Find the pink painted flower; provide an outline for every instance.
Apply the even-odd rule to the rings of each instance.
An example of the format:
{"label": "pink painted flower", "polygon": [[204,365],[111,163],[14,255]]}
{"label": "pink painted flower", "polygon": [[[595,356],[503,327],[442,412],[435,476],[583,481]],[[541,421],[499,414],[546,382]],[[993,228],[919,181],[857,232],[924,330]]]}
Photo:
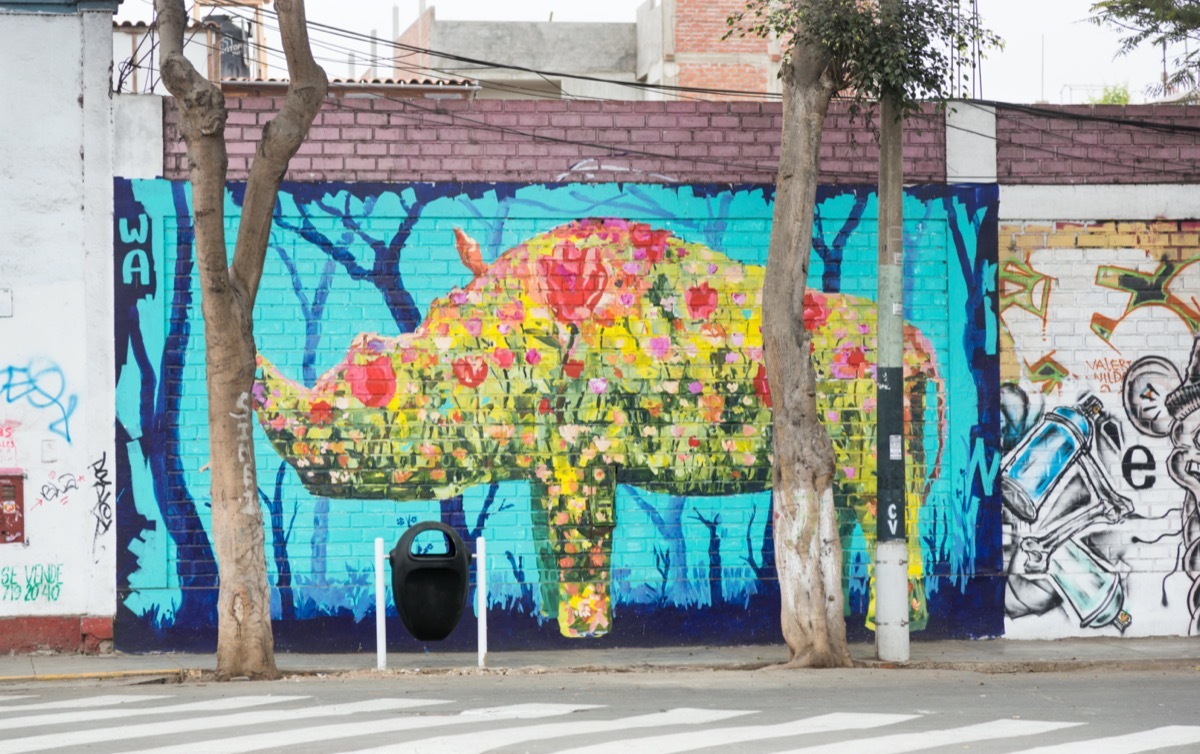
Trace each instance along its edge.
{"label": "pink painted flower", "polygon": [[607,391],[608,383],[606,379],[602,378],[593,378],[588,381],[589,390],[594,394],[599,395],[604,393]]}
{"label": "pink painted flower", "polygon": [[478,317],[474,317],[466,321],[465,327],[469,335],[473,337],[480,337],[482,330],[482,322]]}
{"label": "pink painted flower", "polygon": [[700,394],[703,390],[703,384],[698,381],[694,381],[689,383],[687,387],[689,391],[693,394]]}
{"label": "pink painted flower", "polygon": [[542,357],[539,351],[531,348],[526,351],[524,358],[528,365],[535,366],[541,362]]}
{"label": "pink painted flower", "polygon": [[502,369],[507,369],[511,367],[515,360],[515,356],[511,350],[507,348],[501,347],[494,350],[492,356],[497,366]]}
{"label": "pink painted flower", "polygon": [[662,336],[649,339],[648,345],[650,354],[655,358],[664,358],[669,352],[671,342],[668,337]]}

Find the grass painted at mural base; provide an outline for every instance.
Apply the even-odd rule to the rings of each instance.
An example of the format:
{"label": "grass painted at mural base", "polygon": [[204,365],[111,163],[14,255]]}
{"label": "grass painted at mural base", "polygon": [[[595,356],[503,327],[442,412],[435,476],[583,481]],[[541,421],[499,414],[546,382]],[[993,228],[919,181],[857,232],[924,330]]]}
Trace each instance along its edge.
{"label": "grass painted at mural base", "polygon": [[[256,445],[277,646],[295,651],[342,651],[374,646],[372,542],[379,535],[391,542],[416,521],[441,520],[469,542],[484,535],[492,557],[489,626],[495,649],[778,642],[779,602],[770,523],[771,399],[762,360],[760,296],[774,192],[770,186],[591,184],[285,184],[280,191],[255,318],[261,372],[255,389]],[[118,648],[128,651],[210,649],[215,642],[216,569],[211,544],[203,340],[187,184],[118,179],[114,220],[117,368]],[[937,186],[908,188],[905,201],[905,343],[911,624],[928,637],[997,636],[1003,627],[998,467],[995,186]],[[835,487],[851,638],[869,638],[874,609],[871,575],[875,524],[874,305],[877,203],[871,187],[823,187],[819,193],[806,317],[818,366],[818,408],[833,438],[838,471]],[[471,609],[443,647],[465,651],[475,646]],[[234,226],[245,186],[229,184],[225,212]],[[397,651],[421,646],[396,634],[388,642]]]}

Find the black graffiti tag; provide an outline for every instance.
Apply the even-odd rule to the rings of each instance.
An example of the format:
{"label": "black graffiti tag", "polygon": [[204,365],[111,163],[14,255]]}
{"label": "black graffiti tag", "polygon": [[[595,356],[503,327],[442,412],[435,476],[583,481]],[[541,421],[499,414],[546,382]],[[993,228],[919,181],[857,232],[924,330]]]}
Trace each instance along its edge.
{"label": "black graffiti tag", "polygon": [[91,512],[96,520],[93,545],[93,550],[98,539],[109,531],[113,522],[113,512],[111,504],[111,483],[106,465],[107,460],[106,453],[102,453],[101,458],[91,465],[93,473],[93,487],[96,498],[96,502]]}

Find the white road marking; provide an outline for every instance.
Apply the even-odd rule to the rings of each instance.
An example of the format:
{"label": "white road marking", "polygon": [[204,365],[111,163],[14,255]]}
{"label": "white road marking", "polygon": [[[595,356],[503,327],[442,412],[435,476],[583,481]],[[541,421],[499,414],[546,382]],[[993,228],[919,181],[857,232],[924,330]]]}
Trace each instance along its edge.
{"label": "white road marking", "polygon": [[133,709],[97,710],[24,716],[4,719],[0,719],[0,730],[8,730],[25,727],[56,725],[67,725],[95,721],[108,721],[139,716],[197,712],[218,711],[285,702],[309,698],[305,696],[239,696],[191,703]]}
{"label": "white road marking", "polygon": [[[862,713],[832,713],[785,723],[756,726],[747,726],[698,730],[675,734],[626,739],[619,743],[644,751],[666,754],[774,738],[847,730],[864,730],[912,720],[917,715]],[[562,754],[604,754],[613,751],[614,742],[579,748],[573,747],[563,750]]]}
{"label": "white road marking", "polygon": [[1041,734],[1060,729],[1077,726],[1083,723],[1033,721],[1004,719],[984,723],[948,729],[929,730],[912,733],[863,738],[847,742],[794,749],[784,754],[799,752],[806,754],[837,754],[846,750],[847,743],[852,743],[856,748],[864,745],[871,751],[883,751],[893,754],[904,752],[922,751],[937,747],[962,743]]}
{"label": "white road marking", "polygon": [[0,740],[0,754],[18,754],[75,745],[84,746],[96,743],[235,727],[287,722],[316,718],[395,710],[444,703],[440,700],[406,699],[380,699],[354,703],[309,707],[297,709],[244,712],[218,716],[190,717],[160,722],[45,734],[22,738]]}
{"label": "white road marking", "polygon": [[515,728],[496,729],[425,739],[412,743],[391,744],[375,748],[356,750],[353,754],[379,754],[418,751],[422,754],[475,754],[530,741],[540,741],[558,737],[620,732],[626,730],[673,725],[692,725],[716,722],[753,713],[748,711],[715,710],[686,708],[680,708],[657,713],[611,720],[593,720],[552,723]]}
{"label": "white road marking", "polygon": [[[75,709],[110,706],[143,701],[170,698],[166,695],[108,695],[65,700],[15,705],[0,706],[0,714],[5,714],[29,711],[63,709]],[[16,697],[7,697],[0,700],[5,701]]]}
{"label": "white road marking", "polygon": [[455,715],[429,715],[299,728],[216,740],[201,741],[140,751],[135,754],[193,754],[200,751],[210,754],[231,754],[324,741],[349,739],[354,737],[451,725],[510,720],[532,719],[557,716],[594,708],[598,705],[548,704],[518,704],[507,706],[468,710]]}
{"label": "white road marking", "polygon": [[1092,754],[1097,751],[1107,754],[1130,754],[1173,747],[1183,746],[1200,742],[1200,726],[1166,726],[1136,733],[1040,747],[1025,750],[1019,754]]}

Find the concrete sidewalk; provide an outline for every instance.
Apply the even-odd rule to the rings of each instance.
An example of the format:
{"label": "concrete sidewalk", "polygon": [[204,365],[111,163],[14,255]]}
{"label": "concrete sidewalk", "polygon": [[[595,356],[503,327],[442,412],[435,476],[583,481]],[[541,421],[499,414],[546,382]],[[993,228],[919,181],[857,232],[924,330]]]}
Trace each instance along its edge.
{"label": "concrete sidewalk", "polygon": [[[912,642],[910,662],[903,665],[877,662],[873,645],[857,644],[851,647],[857,668],[880,668],[957,670],[989,673],[1048,672],[1097,669],[1123,670],[1200,669],[1200,638],[1167,638],[1121,639],[1098,638],[1051,641],[1023,641],[1001,640]],[[487,670],[479,671],[475,653],[391,653],[387,659],[388,671],[422,673],[499,672],[639,672],[709,670],[754,670],[786,662],[786,647],[778,646],[637,648],[494,652],[488,655]],[[156,654],[134,655],[117,653],[108,655],[13,655],[0,657],[0,684],[39,680],[52,681],[153,678],[184,679],[198,677],[216,667],[213,654]],[[375,653],[335,654],[278,653],[275,660],[285,674],[331,674],[375,669]]]}

